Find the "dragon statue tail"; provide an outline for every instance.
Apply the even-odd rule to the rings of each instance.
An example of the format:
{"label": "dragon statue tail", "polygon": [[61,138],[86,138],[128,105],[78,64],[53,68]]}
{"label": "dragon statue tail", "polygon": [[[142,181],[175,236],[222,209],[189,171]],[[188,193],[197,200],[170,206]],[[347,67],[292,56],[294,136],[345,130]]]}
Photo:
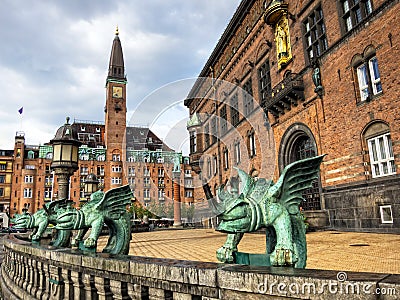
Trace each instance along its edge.
{"label": "dragon statue tail", "polygon": [[297,214],[290,215],[292,227],[292,237],[293,241],[294,251],[298,259],[295,264],[295,268],[305,268],[306,264],[307,256],[306,230],[304,223],[303,217],[299,211]]}
{"label": "dragon statue tail", "polygon": [[104,253],[117,254],[125,253],[128,254],[130,245],[130,239],[122,238],[125,236],[131,237],[131,233],[130,218],[128,213],[124,213],[119,219],[115,220],[110,219],[106,219],[105,222],[109,229],[109,237],[108,242],[106,246],[103,250]]}

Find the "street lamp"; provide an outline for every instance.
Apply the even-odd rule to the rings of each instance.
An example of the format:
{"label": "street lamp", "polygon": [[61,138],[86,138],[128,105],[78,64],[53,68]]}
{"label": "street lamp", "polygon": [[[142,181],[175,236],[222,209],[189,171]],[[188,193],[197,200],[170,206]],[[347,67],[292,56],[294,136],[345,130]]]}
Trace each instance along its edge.
{"label": "street lamp", "polygon": [[84,182],[84,189],[85,197],[89,200],[90,195],[98,190],[99,181],[94,173],[90,173],[86,178]]}
{"label": "street lamp", "polygon": [[77,134],[76,132],[69,123],[69,117],[66,118],[66,123],[58,129],[54,138],[49,142],[53,147],[53,156],[51,165],[51,169],[55,171],[55,175],[57,175],[58,179],[58,199],[67,199],[68,197],[69,178],[78,168],[78,151],[79,147],[82,143],[77,139]]}

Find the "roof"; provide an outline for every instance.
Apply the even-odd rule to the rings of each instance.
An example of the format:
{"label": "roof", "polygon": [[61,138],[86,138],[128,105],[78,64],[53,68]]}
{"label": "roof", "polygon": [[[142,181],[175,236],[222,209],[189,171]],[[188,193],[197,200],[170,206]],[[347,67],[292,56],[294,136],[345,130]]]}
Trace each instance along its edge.
{"label": "roof", "polygon": [[174,151],[170,148],[147,127],[126,127],[126,148],[133,150],[141,150],[146,148],[151,151],[161,150],[164,151]]}

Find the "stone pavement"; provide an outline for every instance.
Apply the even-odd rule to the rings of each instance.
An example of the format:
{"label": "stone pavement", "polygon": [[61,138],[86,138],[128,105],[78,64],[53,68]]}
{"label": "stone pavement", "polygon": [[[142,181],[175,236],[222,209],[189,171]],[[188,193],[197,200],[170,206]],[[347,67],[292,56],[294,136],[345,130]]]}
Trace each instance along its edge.
{"label": "stone pavement", "polygon": [[[368,272],[400,274],[400,235],[390,234],[362,233],[329,231],[307,233],[308,256],[307,269],[319,269],[345,271]],[[166,230],[138,233],[133,233],[129,255],[177,259],[216,262],[216,250],[225,243],[226,234],[220,233],[212,229],[188,229],[184,230]],[[265,235],[258,234],[246,234],[239,245],[239,251],[255,253],[265,253]],[[98,251],[102,250],[106,243],[108,237],[101,237]]]}

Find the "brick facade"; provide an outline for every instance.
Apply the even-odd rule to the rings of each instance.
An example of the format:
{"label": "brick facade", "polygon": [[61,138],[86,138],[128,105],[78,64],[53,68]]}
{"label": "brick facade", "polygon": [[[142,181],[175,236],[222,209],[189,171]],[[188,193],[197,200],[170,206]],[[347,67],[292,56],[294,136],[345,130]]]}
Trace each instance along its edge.
{"label": "brick facade", "polygon": [[[196,82],[185,103],[192,119],[195,113],[201,118],[197,125],[188,127],[189,131],[197,130],[197,151],[191,154],[192,164],[201,167],[200,178],[207,180],[213,189],[237,173],[231,167],[237,166],[258,176],[277,179],[284,167],[295,160],[312,155],[327,154],[321,169],[320,179],[306,197],[312,205],[305,204],[306,209],[321,211],[328,216],[328,227],[350,230],[400,232],[400,201],[395,188],[400,174],[400,147],[398,70],[399,40],[399,1],[365,1],[360,3],[352,1],[300,1],[296,4],[285,1],[273,1],[288,23],[287,47],[291,53],[291,59],[286,63],[278,54],[279,38],[275,31],[278,13],[267,2],[243,0],[239,6],[199,76],[211,79]],[[230,131],[226,135],[218,131],[216,142],[208,147],[204,146],[205,130],[215,115],[221,116],[218,106],[229,105],[236,92],[244,88],[251,78],[254,103],[254,111],[244,116],[246,109],[246,99],[239,97],[240,123],[228,125]],[[230,168],[207,176],[207,157],[220,154],[225,146],[229,149]],[[236,139],[248,146],[248,135],[253,130],[256,136],[256,155],[249,156],[250,150],[242,147],[240,164],[235,162],[235,140],[232,133],[236,131]],[[268,81],[262,82],[266,61],[269,67]],[[202,190],[197,188],[195,197],[201,197]],[[231,110],[227,109],[227,120],[231,121]],[[223,81],[228,81],[233,87],[227,88]],[[369,77],[364,83],[364,74]]]}

